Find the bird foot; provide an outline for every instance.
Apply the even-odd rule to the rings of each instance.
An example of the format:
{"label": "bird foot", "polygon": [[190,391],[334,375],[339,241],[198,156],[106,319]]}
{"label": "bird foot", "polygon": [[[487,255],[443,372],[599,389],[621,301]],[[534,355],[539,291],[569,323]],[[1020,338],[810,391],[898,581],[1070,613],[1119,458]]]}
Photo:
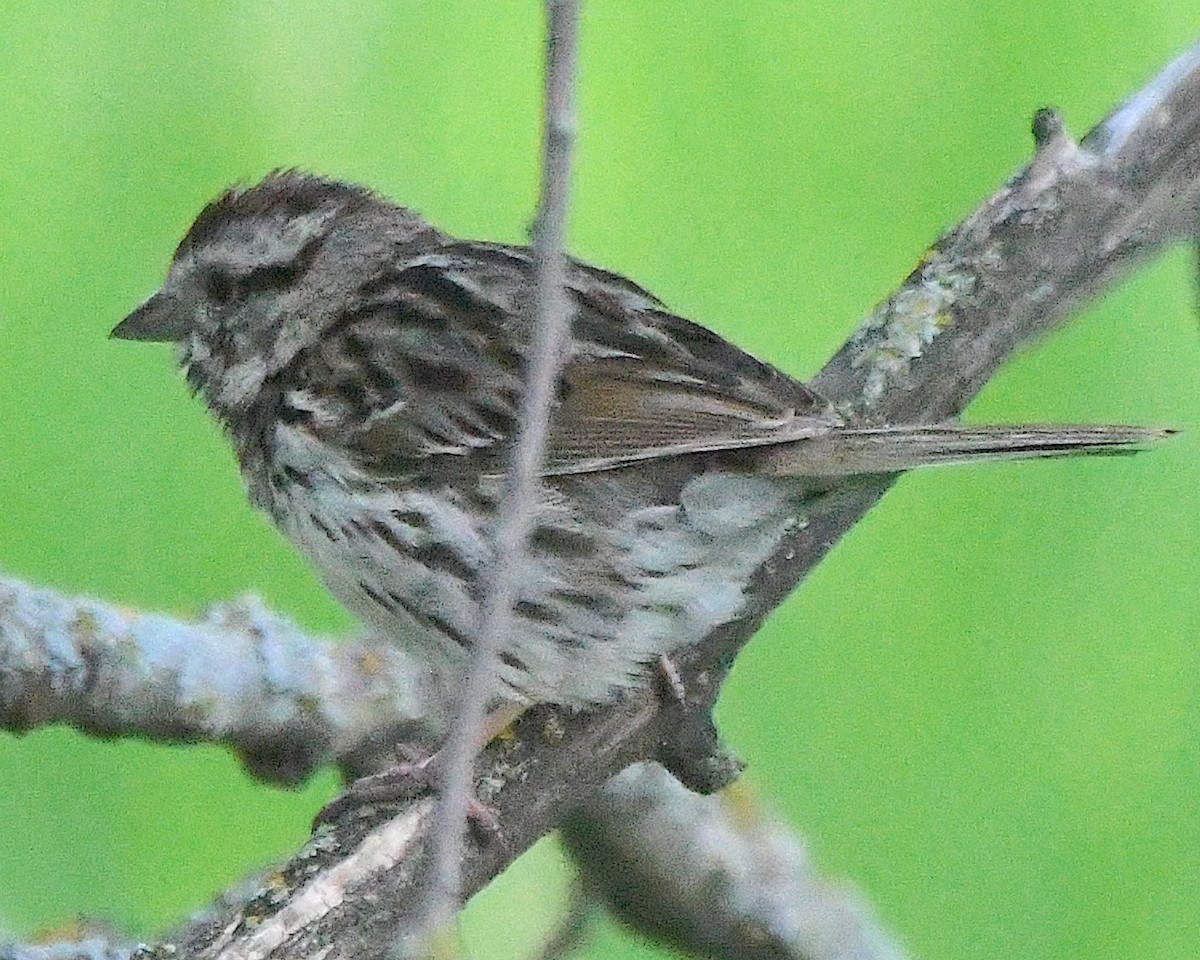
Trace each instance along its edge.
{"label": "bird foot", "polygon": [[[409,744],[399,744],[396,749],[401,758],[392,767],[357,779],[319,811],[313,820],[313,828],[338,820],[349,811],[363,806],[412,802],[424,794],[438,792],[442,781],[442,752],[429,753]],[[486,834],[496,834],[500,827],[495,813],[472,795],[466,812],[470,823]]]}

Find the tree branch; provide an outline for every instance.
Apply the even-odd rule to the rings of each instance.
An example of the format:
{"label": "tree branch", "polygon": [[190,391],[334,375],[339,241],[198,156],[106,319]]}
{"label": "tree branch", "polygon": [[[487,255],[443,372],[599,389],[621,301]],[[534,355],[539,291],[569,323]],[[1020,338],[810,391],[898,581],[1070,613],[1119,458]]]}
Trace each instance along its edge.
{"label": "tree branch", "polygon": [[802,842],[784,825],[763,812],[740,784],[711,797],[700,796],[687,790],[657,765],[632,766],[613,778],[562,825],[562,836],[592,886],[621,919],[643,932],[697,956],[735,960],[902,960],[904,954],[872,915],[866,902],[852,891],[838,888],[816,874]]}
{"label": "tree branch", "polygon": [[0,576],[0,727],[13,733],[64,722],[93,737],[136,737],[162,743],[202,742],[226,745],[239,755],[252,774],[268,783],[287,785],[301,782],[321,767],[334,763],[350,778],[378,768],[390,758],[396,742],[425,739],[433,702],[420,665],[390,644],[368,641],[334,644],[303,634],[295,625],[267,611],[254,597],[215,607],[200,623],[188,623],[157,614],[141,614],[90,598],[68,597]]}
{"label": "tree branch", "polygon": [[486,709],[494,694],[501,653],[512,626],[512,607],[517,598],[526,547],[538,505],[549,420],[561,368],[569,347],[570,324],[565,287],[564,242],[575,131],[574,94],[579,8],[578,0],[546,0],[547,40],[542,188],[534,235],[533,339],[507,488],[499,510],[493,560],[489,567],[480,625],[467,678],[458,697],[458,712],[444,746],[444,772],[433,839],[430,887],[414,939],[423,942],[429,932],[450,922],[460,906],[460,862],[473,786],[473,766],[485,726]]}

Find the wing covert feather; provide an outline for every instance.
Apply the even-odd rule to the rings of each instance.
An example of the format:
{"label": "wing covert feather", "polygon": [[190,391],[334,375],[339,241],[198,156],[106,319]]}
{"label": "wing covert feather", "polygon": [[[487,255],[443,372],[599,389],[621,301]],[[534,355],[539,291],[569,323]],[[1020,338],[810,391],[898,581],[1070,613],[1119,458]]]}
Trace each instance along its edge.
{"label": "wing covert feather", "polygon": [[[351,399],[365,409],[349,445],[376,466],[394,460],[396,468],[446,458],[445,467],[489,473],[501,469],[516,422],[523,362],[530,340],[528,304],[532,266],[526,249],[491,245],[463,245],[455,241],[432,254],[394,263],[371,287],[352,316],[322,343],[324,373],[366,364],[368,389]],[[798,381],[745,353],[710,331],[666,311],[658,300],[627,279],[572,261],[568,279],[574,311],[572,351],[564,367],[558,400],[550,422],[547,474],[588,472],[655,458],[813,437],[837,422],[828,405]],[[334,376],[342,384],[354,378]]]}

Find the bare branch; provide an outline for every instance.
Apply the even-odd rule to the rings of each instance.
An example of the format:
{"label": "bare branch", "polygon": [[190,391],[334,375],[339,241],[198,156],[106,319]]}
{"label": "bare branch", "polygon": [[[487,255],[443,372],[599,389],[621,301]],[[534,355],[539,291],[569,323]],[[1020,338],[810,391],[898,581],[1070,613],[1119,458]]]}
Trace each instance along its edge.
{"label": "bare branch", "polygon": [[547,40],[542,188],[534,236],[533,340],[507,489],[500,507],[492,561],[470,670],[460,695],[459,710],[443,748],[444,774],[433,841],[431,882],[424,914],[417,926],[417,941],[424,941],[423,932],[446,925],[460,908],[460,867],[468,806],[472,798],[474,759],[484,732],[486,707],[492,698],[500,654],[510,629],[526,543],[532,530],[539,497],[549,419],[561,365],[566,356],[570,333],[565,284],[564,242],[575,126],[574,87],[579,11],[578,0],[547,0]]}

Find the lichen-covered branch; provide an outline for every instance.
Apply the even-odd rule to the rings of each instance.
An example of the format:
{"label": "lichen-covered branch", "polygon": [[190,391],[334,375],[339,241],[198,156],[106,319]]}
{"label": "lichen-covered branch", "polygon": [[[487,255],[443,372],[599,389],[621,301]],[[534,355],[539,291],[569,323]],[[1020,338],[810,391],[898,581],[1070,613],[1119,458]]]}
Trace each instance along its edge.
{"label": "lichen-covered branch", "polygon": [[417,738],[429,720],[422,668],[392,645],[370,642],[333,644],[312,638],[250,597],[216,607],[198,624],[132,611],[99,600],[66,596],[0,576],[0,728],[13,733],[60,722],[95,737],[137,737],[160,742],[206,742],[230,746],[260,780],[293,785],[321,767],[334,763],[351,776],[377,767],[400,737]]}
{"label": "lichen-covered branch", "polygon": [[761,960],[900,960],[906,955],[876,920],[862,897],[817,875],[802,841],[778,820],[761,810],[741,784],[708,798],[689,792],[658,766],[641,763],[614,777],[563,824],[562,835],[591,885],[619,917],[636,928],[699,956]]}

